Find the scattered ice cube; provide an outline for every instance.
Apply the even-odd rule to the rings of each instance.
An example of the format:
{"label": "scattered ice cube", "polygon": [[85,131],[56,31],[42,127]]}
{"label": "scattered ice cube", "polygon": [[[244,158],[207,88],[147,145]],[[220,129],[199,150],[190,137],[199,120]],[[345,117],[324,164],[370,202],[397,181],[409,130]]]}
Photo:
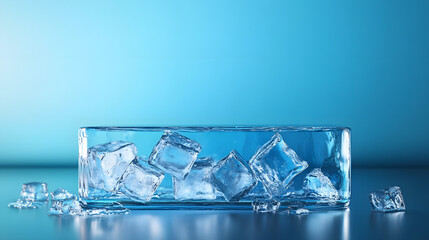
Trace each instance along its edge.
{"label": "scattered ice cube", "polygon": [[60,215],[83,216],[98,216],[103,215],[122,214],[126,214],[130,211],[121,205],[117,203],[112,206],[104,208],[98,208],[84,209],[81,204],[78,200],[72,199],[73,200],[58,201],[54,201],[48,215]]}
{"label": "scattered ice cube", "polygon": [[274,197],[281,196],[290,184],[293,178],[308,167],[308,162],[301,160],[293,150],[287,146],[282,137],[278,132],[273,137],[258,150],[251,159],[249,163],[255,174],[264,185],[270,195]]}
{"label": "scattered ice cube", "polygon": [[164,177],[163,172],[159,169],[153,166],[149,165],[145,159],[139,157],[134,160],[130,164],[119,181],[116,190],[124,194],[128,197],[136,201],[142,202],[146,202],[150,201],[155,191],[162,181]]}
{"label": "scattered ice cube", "polygon": [[258,199],[252,202],[253,210],[255,212],[266,213],[271,212],[269,213],[273,213],[277,212],[280,206],[280,202],[277,201],[272,199],[260,198],[262,199]]}
{"label": "scattered ice cube", "polygon": [[184,180],[173,177],[174,196],[176,200],[187,200],[196,199],[211,200],[216,199],[216,195],[214,187],[210,183],[205,180],[209,175],[212,168],[214,164],[214,160],[210,157],[206,157],[204,158],[200,158],[196,160],[188,176]]}
{"label": "scattered ice cube", "polygon": [[43,204],[42,202],[24,201],[23,201],[20,199],[18,199],[18,200],[9,204],[8,203],[8,207],[21,209],[26,208],[37,208],[42,206]]}
{"label": "scattered ice cube", "polygon": [[325,176],[322,172],[320,168],[315,168],[308,174],[307,175],[304,181],[303,187],[304,193],[307,197],[311,197],[329,199],[338,199],[339,197],[338,192],[335,188],[331,182],[328,177]]}
{"label": "scattered ice cube", "polygon": [[226,200],[231,202],[238,201],[244,196],[253,188],[257,185],[257,181],[248,165],[234,149],[228,156],[218,162],[213,168],[209,177],[208,181],[223,195]]}
{"label": "scattered ice cube", "polygon": [[49,196],[48,190],[47,188],[47,184],[42,182],[29,182],[31,183],[26,183],[22,185],[21,196],[20,194],[22,202],[23,201],[47,201]]}
{"label": "scattered ice cube", "polygon": [[149,163],[159,168],[164,172],[170,174],[176,178],[181,179],[185,179],[189,173],[193,165],[197,158],[198,153],[202,150],[200,144],[178,133],[174,132],[166,131],[162,136],[149,157]]}
{"label": "scattered ice cube", "polygon": [[389,188],[380,190],[373,192],[369,195],[370,201],[373,208],[373,211],[386,212],[405,211],[405,205],[404,200],[399,187],[398,186],[394,186]]}
{"label": "scattered ice cube", "polygon": [[289,211],[293,214],[298,215],[303,215],[308,214],[311,212],[307,209],[303,208],[299,208],[299,209]]}
{"label": "scattered ice cube", "polygon": [[62,201],[76,199],[76,196],[70,193],[66,190],[62,188],[59,188],[53,192],[51,192],[51,200],[54,201]]}
{"label": "scattered ice cube", "polygon": [[109,192],[113,191],[118,181],[130,163],[136,158],[137,150],[134,144],[121,141],[111,142],[104,144],[94,146],[88,149],[88,160],[90,175],[90,187],[103,190]]}

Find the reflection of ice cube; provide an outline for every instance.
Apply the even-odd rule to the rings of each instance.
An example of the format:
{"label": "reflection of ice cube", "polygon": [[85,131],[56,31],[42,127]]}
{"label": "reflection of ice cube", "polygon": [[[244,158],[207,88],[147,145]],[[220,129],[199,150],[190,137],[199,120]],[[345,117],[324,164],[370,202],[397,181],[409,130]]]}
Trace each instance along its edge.
{"label": "reflection of ice cube", "polygon": [[94,146],[88,149],[88,159],[90,175],[90,187],[97,189],[104,190],[108,192],[113,191],[118,181],[130,163],[132,161],[136,158],[137,150],[134,144],[118,141]]}
{"label": "reflection of ice cube", "polygon": [[331,182],[328,177],[325,176],[322,172],[320,168],[315,168],[308,174],[307,175],[304,181],[303,187],[304,193],[307,197],[323,198],[332,199],[338,199],[339,197],[338,192],[335,188]]}
{"label": "reflection of ice cube", "polygon": [[145,159],[138,157],[130,164],[119,181],[116,190],[123,193],[128,197],[132,199],[137,201],[144,202],[150,201],[155,191],[164,178],[164,175],[161,170],[155,167],[148,164]]}
{"label": "reflection of ice cube", "polygon": [[210,173],[211,168],[214,164],[214,160],[208,156],[204,158],[200,158],[196,160],[188,176],[183,180],[173,177],[174,195],[175,199],[179,200],[198,199],[202,199],[211,200],[216,198],[215,190],[211,184],[205,180]]}
{"label": "reflection of ice cube", "polygon": [[149,158],[149,163],[160,168],[164,172],[170,174],[175,177],[179,179],[185,179],[197,158],[198,153],[202,150],[200,144],[178,133],[175,132],[165,131],[158,143],[154,148]]}
{"label": "reflection of ice cube", "polygon": [[250,166],[259,179],[264,185],[270,195],[274,197],[281,196],[290,184],[293,178],[307,168],[308,166],[307,162],[300,159],[292,149],[288,147],[279,133],[277,133],[257,151],[250,161]]}
{"label": "reflection of ice cube", "polygon": [[209,177],[209,182],[220,192],[221,192],[225,199],[232,202],[234,201],[238,201],[252,189],[256,186],[257,182],[254,176],[246,162],[242,158],[238,153],[234,150],[226,157],[218,162],[213,168]]}
{"label": "reflection of ice cube", "polygon": [[380,190],[373,192],[369,195],[371,203],[372,206],[374,211],[384,212],[405,211],[405,205],[404,200],[399,187],[398,186],[394,186],[389,188]]}
{"label": "reflection of ice cube", "polygon": [[21,192],[21,200],[26,201],[44,201],[48,200],[49,193],[48,192],[47,185],[46,183],[38,182],[29,182],[31,183],[27,183],[23,184]]}
{"label": "reflection of ice cube", "polygon": [[276,200],[264,198],[265,199],[258,199],[252,202],[253,210],[254,212],[265,213],[269,213],[267,212],[273,213],[277,212],[280,206],[280,202],[276,201]]}
{"label": "reflection of ice cube", "polygon": [[51,193],[51,200],[54,201],[62,201],[76,199],[76,196],[70,193],[66,190],[62,188],[58,188],[58,189]]}

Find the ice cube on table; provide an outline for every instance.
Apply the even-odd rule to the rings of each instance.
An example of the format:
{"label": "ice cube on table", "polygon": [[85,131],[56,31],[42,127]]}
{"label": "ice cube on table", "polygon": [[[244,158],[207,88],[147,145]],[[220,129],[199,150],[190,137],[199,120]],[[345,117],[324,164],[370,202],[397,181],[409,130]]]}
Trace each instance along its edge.
{"label": "ice cube on table", "polygon": [[228,201],[233,202],[238,201],[255,187],[257,183],[257,181],[248,165],[242,158],[239,153],[233,150],[228,156],[218,162],[213,168],[210,175],[209,174],[208,180],[224,197]]}
{"label": "ice cube on table", "polygon": [[159,169],[153,166],[149,165],[146,159],[138,157],[132,161],[120,179],[115,189],[130,198],[136,201],[142,202],[146,202],[150,201],[155,191],[160,184],[164,178],[163,172]]}
{"label": "ice cube on table", "polygon": [[179,179],[185,179],[189,173],[193,165],[197,158],[197,156],[201,150],[200,144],[176,132],[166,131],[161,137],[161,138],[154,148],[152,152],[149,157],[149,163],[159,168],[164,172],[169,174]]}
{"label": "ice cube on table", "polygon": [[371,193],[369,196],[373,211],[384,212],[406,211],[405,210],[405,205],[404,200],[399,187],[398,186],[394,186],[389,188],[376,191]]}
{"label": "ice cube on table", "polygon": [[214,160],[210,157],[204,157],[196,160],[191,170],[186,179],[180,179],[173,177],[174,196],[176,200],[211,200],[216,199],[216,193],[214,187],[210,183],[205,180],[209,175],[212,168],[214,164]]}
{"label": "ice cube on table", "polygon": [[292,210],[289,212],[296,215],[305,215],[310,213],[311,212],[307,209],[303,208],[298,208],[300,209]]}
{"label": "ice cube on table", "polygon": [[24,201],[20,199],[19,199],[16,201],[8,204],[8,207],[13,208],[23,209],[24,208],[37,208],[43,206],[43,203],[41,202],[28,201]]}
{"label": "ice cube on table", "polygon": [[325,176],[322,172],[320,168],[315,168],[309,173],[307,175],[304,181],[303,188],[305,196],[310,197],[312,197],[322,199],[330,199],[334,200],[339,198],[339,196],[338,192],[333,185],[328,177]]}
{"label": "ice cube on table", "polygon": [[279,133],[276,133],[273,137],[258,150],[251,159],[249,163],[251,168],[260,181],[263,183],[267,191],[271,196],[276,197],[281,196],[290,184],[293,178],[308,167],[308,163],[300,159],[296,153],[292,149],[288,147]]}
{"label": "ice cube on table", "polygon": [[79,201],[75,199],[70,199],[72,200],[58,201],[53,201],[51,209],[49,211],[49,215],[83,215],[84,210],[83,209]]}
{"label": "ice cube on table", "polygon": [[53,192],[51,192],[51,200],[54,201],[62,201],[76,199],[78,198],[74,195],[70,193],[66,190],[62,188],[59,188]]}
{"label": "ice cube on table", "polygon": [[262,199],[257,199],[252,202],[253,211],[255,212],[264,213],[273,213],[277,212],[280,206],[280,202],[277,201],[272,199],[260,198]]}
{"label": "ice cube on table", "polygon": [[22,201],[47,201],[49,196],[47,185],[46,183],[40,182],[29,182],[31,183],[26,183],[22,185],[22,188],[20,196]]}
{"label": "ice cube on table", "polygon": [[121,141],[111,142],[104,144],[94,146],[88,149],[88,160],[90,179],[89,187],[102,190],[109,192],[113,191],[118,181],[131,162],[136,158],[137,150],[135,144]]}

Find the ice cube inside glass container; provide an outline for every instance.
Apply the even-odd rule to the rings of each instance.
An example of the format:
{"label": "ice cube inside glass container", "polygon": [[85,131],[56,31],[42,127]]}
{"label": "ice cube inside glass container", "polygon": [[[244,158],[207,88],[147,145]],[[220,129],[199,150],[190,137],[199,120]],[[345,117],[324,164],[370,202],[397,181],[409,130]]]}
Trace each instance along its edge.
{"label": "ice cube inside glass container", "polygon": [[[351,192],[351,180],[350,175],[351,157],[350,150],[351,142],[350,129],[343,127],[295,127],[291,126],[273,127],[257,127],[84,127],[79,130],[79,199],[88,207],[98,207],[116,202],[133,209],[245,209],[252,210],[252,203],[256,199],[269,199],[276,195],[275,200],[280,203],[280,208],[305,208],[312,211],[329,208],[344,208],[348,206]],[[243,165],[251,165],[251,159],[262,149],[266,149],[267,143],[273,140],[277,141],[271,153],[279,157],[288,167],[292,166],[293,178],[284,178],[290,170],[283,168],[281,162],[262,162],[270,167],[260,171],[250,170],[257,180],[256,186],[234,198],[230,195],[233,201],[228,201],[221,189],[214,187],[212,183],[204,188],[206,195],[200,195],[201,185],[194,182],[204,183],[199,180],[201,176],[193,177],[200,169],[197,159],[213,159],[213,166],[205,166],[204,170],[210,171],[232,151],[239,153]],[[148,165],[160,170],[164,177],[152,198],[147,198],[143,201],[127,192],[118,190],[117,185],[134,158],[149,158]],[[102,160],[93,156],[94,149],[104,149],[99,146],[111,146],[114,143],[124,144],[130,149],[124,154],[119,154],[115,148],[106,148],[105,154],[112,154],[113,163],[120,167],[107,168],[101,164]],[[275,189],[276,184],[261,183],[261,173],[274,177],[281,176],[273,183],[281,183],[281,188]],[[282,151],[287,145],[287,153],[295,152],[297,159],[293,153],[294,166],[290,165]],[[233,187],[237,186],[230,177],[224,184]],[[270,175],[269,169],[275,169],[279,174]],[[224,174],[230,174],[233,169],[225,169]],[[142,190],[136,184],[135,192]],[[158,194],[161,190],[171,194]],[[124,156],[128,157],[123,161],[119,158]],[[215,188],[214,194],[209,186]],[[179,186],[178,182],[187,184]],[[100,182],[100,176],[104,179]],[[288,179],[287,183],[283,179]]]}

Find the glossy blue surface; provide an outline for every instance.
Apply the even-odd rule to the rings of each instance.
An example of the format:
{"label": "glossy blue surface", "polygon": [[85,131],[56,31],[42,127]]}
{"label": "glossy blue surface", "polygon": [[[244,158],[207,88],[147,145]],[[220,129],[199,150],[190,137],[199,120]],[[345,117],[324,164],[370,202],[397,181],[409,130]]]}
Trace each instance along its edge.
{"label": "glossy blue surface", "polygon": [[[353,193],[349,210],[320,212],[307,215],[292,215],[283,212],[276,214],[255,214],[250,211],[199,211],[133,210],[127,215],[123,215],[96,217],[63,217],[47,215],[48,208],[20,210],[8,208],[7,204],[19,197],[19,193],[22,183],[35,180],[47,182],[50,191],[62,186],[73,193],[77,194],[77,169],[20,169],[2,168],[0,172],[0,184],[2,188],[2,194],[0,200],[0,239],[34,239],[35,235],[39,239],[187,239],[284,239],[286,235],[290,239],[318,239],[325,240],[346,239],[426,239],[429,234],[429,229],[427,228],[429,192],[425,190],[429,181],[429,169],[353,169]],[[405,212],[383,214],[371,211],[371,206],[368,199],[368,194],[373,191],[391,185],[397,185],[401,187],[407,208]]]}
{"label": "glossy blue surface", "polygon": [[356,165],[429,165],[426,139],[429,134],[428,86],[429,72],[429,1],[378,0],[272,1],[231,1],[225,0],[205,2],[191,0],[179,1],[82,1],[62,2],[50,0],[34,1],[2,1],[0,11],[0,165],[77,165],[77,151],[76,132],[79,127],[89,125],[251,125],[327,124],[349,126],[355,131],[353,153]]}

